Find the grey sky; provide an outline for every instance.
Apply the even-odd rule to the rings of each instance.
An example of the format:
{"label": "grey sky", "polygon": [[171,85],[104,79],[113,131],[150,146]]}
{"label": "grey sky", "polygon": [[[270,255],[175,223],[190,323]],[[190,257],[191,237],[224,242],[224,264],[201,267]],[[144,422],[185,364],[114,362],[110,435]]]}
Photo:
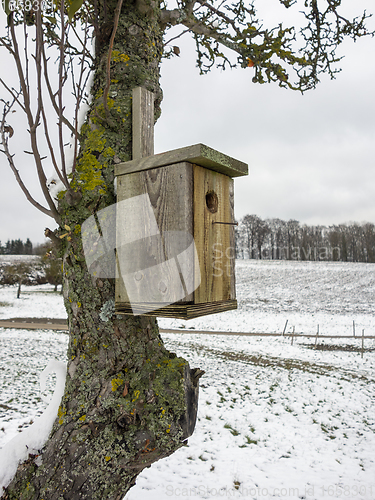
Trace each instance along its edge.
{"label": "grey sky", "polygon": [[[181,47],[181,56],[163,62],[161,84],[164,92],[163,113],[155,128],[155,145],[156,153],[197,143],[203,143],[249,164],[250,176],[235,180],[235,211],[238,219],[247,214],[286,219],[297,219],[302,223],[327,225],[353,221],[375,221],[375,158],[375,95],[373,90],[375,77],[374,39],[363,39],[355,43],[348,41],[343,44],[341,53],[347,55],[341,63],[343,70],[333,82],[324,76],[318,88],[303,95],[271,85],[256,85],[251,82],[254,71],[250,68],[224,71],[214,70],[208,75],[200,77],[195,66],[194,45],[187,40],[173,42]],[[54,221],[41,214],[26,202],[2,154],[0,158],[1,179],[0,190],[0,240],[30,237],[33,242],[42,242],[44,227],[54,228]],[[39,192],[32,165],[18,165],[35,195]],[[25,149],[22,137],[11,140],[14,151]]]}

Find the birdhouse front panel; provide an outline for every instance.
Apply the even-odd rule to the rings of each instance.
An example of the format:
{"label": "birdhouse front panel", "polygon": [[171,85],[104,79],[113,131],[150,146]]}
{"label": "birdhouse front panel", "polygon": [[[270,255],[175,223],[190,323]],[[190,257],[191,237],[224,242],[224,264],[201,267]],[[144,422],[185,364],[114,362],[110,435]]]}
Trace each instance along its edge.
{"label": "birdhouse front panel", "polygon": [[[188,302],[193,301],[193,293],[187,293],[183,281],[179,278],[180,270],[176,257],[188,249],[193,241],[193,212],[192,208],[193,178],[192,165],[182,162],[177,164],[134,173],[118,177],[117,192],[118,204],[116,228],[117,232],[117,266],[119,271],[116,283],[116,303],[131,304],[141,310],[143,306],[147,309],[156,305],[159,309],[163,305],[181,301]],[[184,259],[184,274],[192,280],[194,276],[194,258]],[[132,237],[133,241],[129,242],[129,235],[137,235]]]}
{"label": "birdhouse front panel", "polygon": [[248,166],[202,145],[189,147],[120,164],[116,167],[117,185],[117,269],[115,309],[118,314],[143,314],[187,319],[236,308],[234,261],[235,255],[234,229],[233,182],[231,176],[246,175]]}

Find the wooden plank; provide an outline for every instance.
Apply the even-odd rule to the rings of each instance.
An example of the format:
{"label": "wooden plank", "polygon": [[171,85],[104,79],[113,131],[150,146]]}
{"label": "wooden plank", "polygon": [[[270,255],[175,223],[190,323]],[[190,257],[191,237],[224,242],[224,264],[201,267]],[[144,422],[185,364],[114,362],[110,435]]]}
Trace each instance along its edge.
{"label": "wooden plank", "polygon": [[195,304],[200,303],[235,300],[234,271],[234,256],[231,246],[233,242],[232,234],[233,226],[226,224],[220,224],[220,222],[233,222],[233,206],[231,202],[232,184],[233,180],[227,176],[195,165],[194,170],[194,237],[199,259],[201,278],[201,285],[195,290],[194,299]]}
{"label": "wooden plank", "polygon": [[[149,205],[147,209],[125,217],[118,210],[117,228],[118,264],[122,276],[126,275],[127,287],[123,279],[116,280],[116,303],[141,301],[169,303],[181,300],[188,301],[193,300],[193,293],[187,293],[187,283],[194,272],[194,261],[192,254],[185,254],[183,259],[180,255],[189,248],[193,241],[192,193],[193,187],[193,167],[186,162],[161,168],[129,174],[118,178],[117,194],[119,206],[126,200],[132,200],[147,194]],[[138,235],[137,241],[123,245],[129,238],[129,233]],[[134,280],[128,277],[133,274]],[[130,295],[129,299],[126,288]]]}
{"label": "wooden plank", "polygon": [[[230,283],[230,299],[236,299],[236,292],[235,269],[235,259],[236,255],[235,246],[235,226],[230,224],[229,229],[229,250],[226,251],[230,252],[227,255],[230,268],[230,274],[231,278]],[[231,222],[235,222],[234,211],[234,183],[232,179],[229,183],[229,211],[228,218]]]}
{"label": "wooden plank", "polygon": [[139,159],[134,159],[128,162],[120,163],[115,167],[115,176],[146,170],[186,161],[221,173],[233,177],[248,175],[248,165],[202,144],[194,145]]}
{"label": "wooden plank", "polygon": [[[194,304],[193,303],[187,304],[173,304],[165,306],[161,304],[154,304],[155,310],[148,312],[142,303],[140,304],[118,303],[116,306],[116,313],[119,314],[133,315],[133,308],[136,307],[139,315],[143,313],[141,312],[145,310],[144,315],[160,317],[165,317],[181,319],[185,319],[185,320],[203,316],[237,309],[237,300],[232,300],[230,301],[222,301],[214,303]],[[160,305],[161,309],[156,309]]]}
{"label": "wooden plank", "polygon": [[137,160],[154,154],[154,94],[142,87],[133,88],[132,99],[133,99],[132,106],[132,159]]}

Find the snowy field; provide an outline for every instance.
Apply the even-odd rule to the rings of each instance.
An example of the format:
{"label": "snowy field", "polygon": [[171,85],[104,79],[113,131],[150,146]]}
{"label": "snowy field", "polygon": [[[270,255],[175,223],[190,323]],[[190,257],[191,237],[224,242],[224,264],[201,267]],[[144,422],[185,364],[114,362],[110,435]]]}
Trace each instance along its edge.
{"label": "snowy field", "polygon": [[[243,332],[281,332],[288,319],[288,331],[295,327],[296,332],[315,333],[318,323],[321,334],[351,334],[354,320],[358,336],[364,328],[366,335],[375,335],[374,303],[375,289],[375,266],[363,264],[237,261],[238,310],[189,321],[160,319],[160,326],[185,328],[182,334],[162,334],[168,348],[189,360],[192,367],[200,367],[207,372],[201,380],[200,403],[196,430],[188,444],[170,457],[155,464],[138,477],[136,486],[126,495],[126,500],[160,500],[186,498],[224,498],[321,500],[327,498],[337,498],[373,500],[375,496],[375,389],[375,340],[366,340],[364,356],[360,356],[358,339],[325,340],[327,350],[314,350],[314,339],[298,338],[292,346],[290,338],[198,335],[192,329]],[[1,350],[0,447],[41,414],[46,405],[38,386],[40,374],[50,359],[64,360],[68,336],[63,333],[46,331],[8,330],[0,329],[0,346]],[[17,300],[15,287],[0,288],[0,319],[15,317],[65,317],[61,296],[44,287],[25,287],[25,293]],[[50,380],[50,392],[54,383]]]}

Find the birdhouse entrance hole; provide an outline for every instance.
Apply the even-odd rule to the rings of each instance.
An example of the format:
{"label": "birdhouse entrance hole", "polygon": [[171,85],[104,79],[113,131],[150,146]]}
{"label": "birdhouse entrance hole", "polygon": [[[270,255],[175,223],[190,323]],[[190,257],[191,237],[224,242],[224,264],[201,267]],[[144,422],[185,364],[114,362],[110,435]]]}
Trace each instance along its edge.
{"label": "birdhouse entrance hole", "polygon": [[211,213],[216,213],[218,210],[218,197],[215,191],[211,190],[206,193],[206,205],[208,209]]}

